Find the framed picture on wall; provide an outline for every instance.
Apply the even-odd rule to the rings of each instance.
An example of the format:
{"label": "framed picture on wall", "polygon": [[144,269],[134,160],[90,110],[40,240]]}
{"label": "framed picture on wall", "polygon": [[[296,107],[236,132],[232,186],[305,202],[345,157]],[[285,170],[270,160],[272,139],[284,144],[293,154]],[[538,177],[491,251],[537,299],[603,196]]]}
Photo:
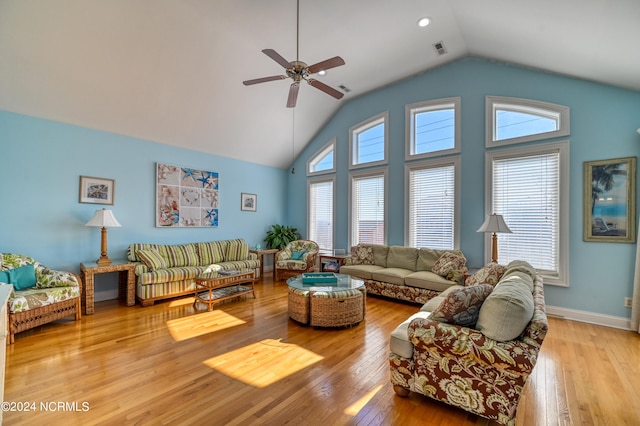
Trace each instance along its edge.
{"label": "framed picture on wall", "polygon": [[244,211],[249,211],[256,212],[257,210],[257,194],[241,193],[241,210]]}
{"label": "framed picture on wall", "polygon": [[584,240],[589,241],[634,243],[636,239],[635,232],[635,221],[636,199],[635,195],[636,169],[636,157],[628,157],[606,160],[584,162]]}
{"label": "framed picture on wall", "polygon": [[86,176],[80,176],[79,203],[114,205],[114,201],[115,181],[112,179],[99,178]]}

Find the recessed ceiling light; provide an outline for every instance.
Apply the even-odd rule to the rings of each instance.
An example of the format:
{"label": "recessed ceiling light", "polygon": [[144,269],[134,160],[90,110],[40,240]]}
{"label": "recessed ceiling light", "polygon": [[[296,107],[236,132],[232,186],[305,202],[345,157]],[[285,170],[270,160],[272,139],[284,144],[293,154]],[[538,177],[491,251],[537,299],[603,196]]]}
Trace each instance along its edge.
{"label": "recessed ceiling light", "polygon": [[325,70],[320,70],[319,72],[318,70],[318,75],[323,76],[327,73],[326,72]]}
{"label": "recessed ceiling light", "polygon": [[418,20],[417,25],[420,27],[425,27],[429,25],[431,21],[431,18],[427,17],[423,17]]}

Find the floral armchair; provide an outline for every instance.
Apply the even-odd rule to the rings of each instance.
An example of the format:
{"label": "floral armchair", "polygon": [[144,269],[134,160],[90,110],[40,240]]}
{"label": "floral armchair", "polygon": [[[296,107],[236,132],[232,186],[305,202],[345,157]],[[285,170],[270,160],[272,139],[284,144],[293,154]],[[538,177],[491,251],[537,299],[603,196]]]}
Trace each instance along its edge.
{"label": "floral armchair", "polygon": [[314,241],[308,240],[296,240],[289,243],[284,249],[277,252],[274,257],[275,279],[277,281],[285,279],[307,272],[314,272],[318,270],[317,266],[319,247]]}
{"label": "floral armchair", "polygon": [[51,270],[30,257],[17,254],[0,253],[0,284],[12,284],[14,288],[8,302],[9,319],[8,317],[9,344],[14,343],[15,334],[71,315],[77,320],[81,318],[80,297],[80,279],[76,273]]}

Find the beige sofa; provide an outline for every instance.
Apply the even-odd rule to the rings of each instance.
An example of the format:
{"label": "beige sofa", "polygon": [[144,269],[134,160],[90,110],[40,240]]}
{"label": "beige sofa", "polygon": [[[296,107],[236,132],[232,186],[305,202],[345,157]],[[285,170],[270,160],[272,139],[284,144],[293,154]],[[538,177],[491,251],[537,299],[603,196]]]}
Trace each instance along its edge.
{"label": "beige sofa", "polygon": [[249,268],[254,270],[256,280],[260,275],[260,261],[255,253],[249,253],[249,245],[242,239],[205,242],[191,243],[179,245],[146,244],[136,243],[129,246],[127,256],[130,261],[135,262],[136,286],[136,297],[143,306],[149,306],[158,300],[189,294],[193,295],[195,290],[195,278],[208,269],[217,269],[229,270]]}
{"label": "beige sofa", "polygon": [[403,396],[416,392],[506,425],[514,425],[519,400],[527,379],[532,372],[548,328],[542,279],[527,262],[515,261],[506,267],[494,288],[494,282],[480,283],[466,287],[454,286],[428,302],[392,332],[390,340],[390,363],[391,381],[397,394]]}
{"label": "beige sofa", "polygon": [[466,260],[459,250],[436,250],[425,248],[415,248],[399,246],[391,246],[367,244],[360,244],[351,248],[351,256],[340,269],[340,273],[349,275],[363,279],[368,293],[418,303],[424,303],[448,288],[461,282],[466,271]]}

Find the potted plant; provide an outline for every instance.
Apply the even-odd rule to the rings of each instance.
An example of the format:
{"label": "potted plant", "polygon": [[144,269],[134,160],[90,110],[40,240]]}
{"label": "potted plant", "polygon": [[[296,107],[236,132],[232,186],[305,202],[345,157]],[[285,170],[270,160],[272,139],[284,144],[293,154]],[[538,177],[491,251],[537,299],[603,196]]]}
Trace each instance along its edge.
{"label": "potted plant", "polygon": [[300,238],[297,228],[289,226],[283,225],[272,225],[272,229],[269,230],[264,240],[268,248],[282,250],[289,242],[294,241]]}

